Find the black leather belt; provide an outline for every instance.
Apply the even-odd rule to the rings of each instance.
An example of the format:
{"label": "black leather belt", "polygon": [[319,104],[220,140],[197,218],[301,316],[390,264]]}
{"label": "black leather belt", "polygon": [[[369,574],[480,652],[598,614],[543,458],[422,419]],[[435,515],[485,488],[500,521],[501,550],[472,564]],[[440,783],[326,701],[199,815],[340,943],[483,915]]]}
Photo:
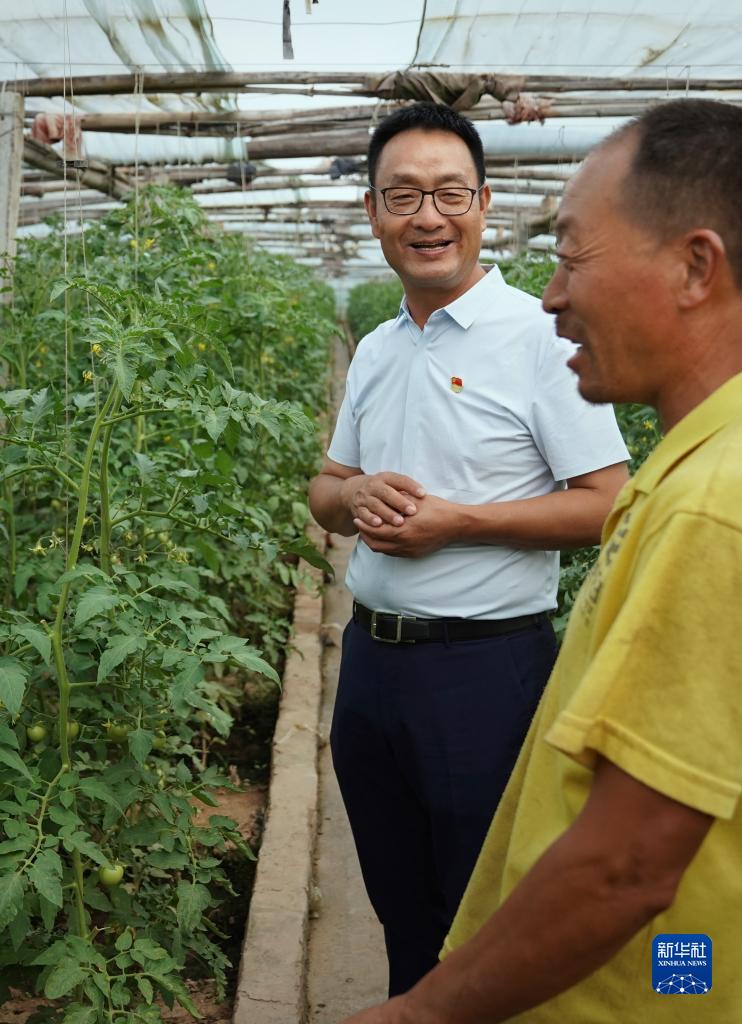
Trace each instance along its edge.
{"label": "black leather belt", "polygon": [[387,643],[450,642],[482,639],[536,626],[547,618],[546,612],[496,620],[481,620],[457,618],[443,619],[424,619],[392,613],[372,611],[359,603],[353,602],[353,621],[370,633],[373,639]]}

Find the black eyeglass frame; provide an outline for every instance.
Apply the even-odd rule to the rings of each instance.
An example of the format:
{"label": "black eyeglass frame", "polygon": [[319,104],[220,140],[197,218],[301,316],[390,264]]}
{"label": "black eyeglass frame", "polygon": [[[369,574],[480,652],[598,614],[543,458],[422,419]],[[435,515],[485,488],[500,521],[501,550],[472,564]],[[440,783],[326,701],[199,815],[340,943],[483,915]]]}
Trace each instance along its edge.
{"label": "black eyeglass frame", "polygon": [[[390,215],[399,216],[411,216],[417,214],[422,207],[425,196],[430,195],[437,212],[443,216],[461,216],[467,214],[471,209],[475,195],[479,194],[484,187],[484,183],[475,189],[463,186],[448,186],[430,190],[424,190],[409,186],[392,186],[382,189],[369,184],[368,188],[372,191],[381,194],[385,208]],[[466,209],[456,214],[441,210],[436,201],[436,192],[453,190],[465,191],[470,193],[470,203]],[[413,210],[402,213],[390,209],[386,200],[386,192],[406,188],[411,192],[420,192],[420,201],[418,206]]]}

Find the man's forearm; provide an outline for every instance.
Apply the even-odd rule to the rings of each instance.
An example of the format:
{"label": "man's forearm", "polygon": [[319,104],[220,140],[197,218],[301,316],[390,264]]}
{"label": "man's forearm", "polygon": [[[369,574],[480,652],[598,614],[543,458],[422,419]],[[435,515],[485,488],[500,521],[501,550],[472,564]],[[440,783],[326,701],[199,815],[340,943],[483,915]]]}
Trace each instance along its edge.
{"label": "man's forearm", "polygon": [[672,904],[681,879],[713,823],[712,817],[660,794],[602,758],[597,763],[591,793],[577,820],[551,845],[477,934],[452,953],[396,1004],[389,1004],[389,1016],[368,1017],[369,1024],[497,1024],[559,995],[601,967],[652,918]]}
{"label": "man's forearm", "polygon": [[457,539],[486,544],[491,543],[510,547],[555,550],[599,544],[602,527],[611,505],[602,494],[584,488],[571,488],[537,497],[479,505],[457,505],[460,526],[456,531]]}
{"label": "man's forearm", "polygon": [[607,879],[604,865],[574,858],[568,833],[553,845],[511,894],[500,909],[467,944],[455,950],[403,998],[387,1021],[392,1024],[496,1024],[558,995],[605,963],[662,908],[643,887],[635,887],[628,876],[621,885]]}
{"label": "man's forearm", "polygon": [[341,478],[325,473],[321,473],[311,481],[309,492],[309,504],[311,512],[315,519],[325,530],[345,536],[354,536],[358,531],[353,522],[353,517],[349,509],[343,493],[343,488],[347,481]]}

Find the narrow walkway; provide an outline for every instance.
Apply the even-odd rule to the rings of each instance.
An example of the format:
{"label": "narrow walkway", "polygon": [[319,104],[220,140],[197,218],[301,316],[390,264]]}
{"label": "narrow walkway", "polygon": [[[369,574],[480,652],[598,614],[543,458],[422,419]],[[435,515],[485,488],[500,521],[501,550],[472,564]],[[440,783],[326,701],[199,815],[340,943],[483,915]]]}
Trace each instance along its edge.
{"label": "narrow walkway", "polygon": [[[364,888],[349,827],[332,766],[329,743],[325,742],[319,752],[319,800],[318,831],[315,855],[315,891],[310,926],[307,973],[308,1024],[336,1024],[360,1009],[386,998],[387,970],[382,929],[375,917]],[[335,536],[327,555],[335,570],[335,581],[327,586],[324,606],[323,629],[326,640],[323,656],[323,698],[319,733],[328,739],[337,684],[342,631],[351,614],[351,598],[343,583],[347,563],[355,540]],[[335,390],[338,401],[342,397],[347,361],[342,347],[338,346],[336,358]]]}

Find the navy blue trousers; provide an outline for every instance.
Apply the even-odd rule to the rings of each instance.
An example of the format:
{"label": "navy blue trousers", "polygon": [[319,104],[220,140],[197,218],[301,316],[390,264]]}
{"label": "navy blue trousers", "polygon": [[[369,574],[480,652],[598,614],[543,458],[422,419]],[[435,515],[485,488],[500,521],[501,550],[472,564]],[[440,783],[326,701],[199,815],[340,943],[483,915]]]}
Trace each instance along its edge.
{"label": "navy blue trousers", "polygon": [[370,900],[384,929],[389,965],[389,995],[405,992],[438,962],[438,956],[556,657],[556,643],[550,623],[545,620],[532,628],[478,641],[390,645],[373,640],[361,627],[351,621],[344,632],[340,679],[331,732],[333,760]]}

